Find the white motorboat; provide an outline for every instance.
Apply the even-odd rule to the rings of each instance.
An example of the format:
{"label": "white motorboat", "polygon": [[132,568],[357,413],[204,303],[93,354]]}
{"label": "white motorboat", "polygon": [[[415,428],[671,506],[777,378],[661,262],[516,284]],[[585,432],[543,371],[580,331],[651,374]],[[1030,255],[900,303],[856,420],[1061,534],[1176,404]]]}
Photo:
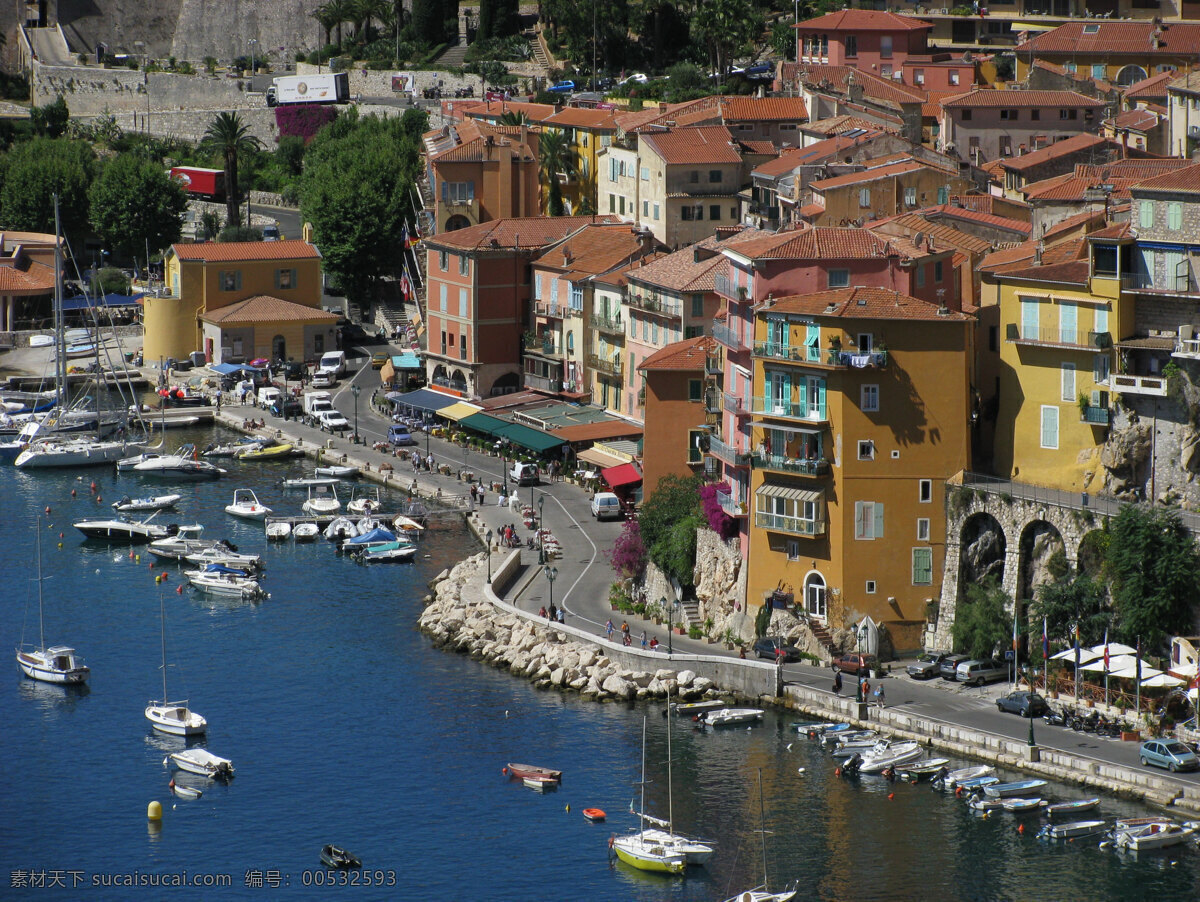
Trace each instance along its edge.
{"label": "white motorboat", "polygon": [[161,457],[160,452],[154,451],[143,451],[142,453],[122,458],[116,462],[116,468],[118,472],[132,472],[138,464]]}
{"label": "white motorboat", "polygon": [[327,465],[314,467],[314,474],[318,476],[332,477],[340,479],[352,478],[357,477],[360,473],[359,468],[355,466],[337,465]]}
{"label": "white motorboat", "polygon": [[234,770],[231,760],[214,755],[204,748],[197,747],[169,754],[169,759],[184,771],[216,779],[226,780],[234,776]]}
{"label": "white motorboat", "polygon": [[361,536],[365,535],[377,530],[385,528],[381,521],[368,515],[361,518],[355,523],[355,529],[356,535]]}
{"label": "white motorboat", "polygon": [[1103,832],[1107,821],[1099,820],[1091,820],[1089,821],[1078,821],[1059,824],[1048,824],[1043,827],[1038,836],[1045,839],[1072,839],[1082,836],[1095,835]]}
{"label": "white motorboat", "polygon": [[1117,848],[1133,851],[1142,851],[1166,848],[1181,844],[1200,829],[1200,822],[1189,822],[1185,824],[1171,822],[1148,824],[1117,832],[1114,841]]}
{"label": "white motorboat", "polygon": [[985,765],[978,765],[957,769],[949,772],[939,779],[935,779],[935,788],[952,789],[964,781],[990,776],[994,770],[993,766]]}
{"label": "white motorboat", "polygon": [[297,542],[313,542],[321,530],[316,523],[308,522],[302,522],[296,524],[292,531],[293,538]]}
{"label": "white motorboat", "polygon": [[767,832],[765,828],[765,805],[763,796],[761,767],[758,774],[760,801],[760,828],[759,832],[762,842],[763,874],[763,881],[761,885],[752,888],[741,892],[730,898],[727,902],[789,902],[797,895],[798,885],[776,892],[771,892],[768,887],[766,840]]}
{"label": "white motorboat", "polygon": [[215,479],[225,475],[227,471],[205,460],[200,460],[196,447],[192,444],[184,444],[173,454],[152,456],[133,465],[132,470],[136,474],[166,478],[195,480],[206,479]]}
{"label": "white motorboat", "polygon": [[306,489],[317,486],[323,486],[327,487],[337,485],[341,480],[334,477],[307,476],[285,479],[282,484],[285,489]]}
{"label": "white motorboat", "polygon": [[668,712],[681,716],[693,717],[706,712],[726,708],[728,703],[717,699],[711,699],[696,702],[684,703],[675,703],[668,706],[668,710],[663,712],[665,717]]}
{"label": "white motorboat", "polygon": [[[663,873],[682,874],[687,866],[687,858],[684,852],[646,838],[643,830],[632,834],[610,838],[609,846],[619,859],[629,865],[640,870]],[[642,763],[642,778],[639,784],[640,788],[641,804],[639,810],[639,819],[644,821],[645,784],[645,746],[646,722],[644,717],[643,724]]]}
{"label": "white motorboat", "polygon": [[23,645],[16,650],[17,663],[26,676],[38,681],[60,684],[82,684],[90,677],[90,669],[77,658],[74,649],[66,646],[46,646],[44,634],[41,546],[41,519],[37,519],[37,564],[39,645],[33,649],[26,650]]}
{"label": "white motorboat", "polygon": [[236,489],[234,494],[232,502],[225,507],[225,511],[230,514],[244,519],[263,520],[272,513],[271,509],[260,503],[252,489]]}
{"label": "white motorboat", "polygon": [[247,599],[256,599],[268,597],[257,581],[245,570],[214,564],[208,564],[201,569],[184,571],[184,576],[193,587],[208,594],[220,596]]}
{"label": "white motorboat", "polygon": [[1000,799],[1000,806],[1005,810],[1012,813],[1031,813],[1039,811],[1047,807],[1048,802],[1040,798],[1028,798],[1013,797]]}
{"label": "white motorboat", "polygon": [[238,442],[208,446],[200,455],[207,458],[232,458],[247,450],[257,450],[263,448],[264,442],[260,440],[242,441]]}
{"label": "white motorboat", "polygon": [[340,510],[341,504],[338,498],[335,486],[309,486],[307,499],[302,505],[302,509],[307,513],[314,516],[327,516],[335,514]]}
{"label": "white motorboat", "polygon": [[206,731],[207,723],[204,717],[189,709],[187,700],[173,702],[168,700],[166,678],[167,666],[165,638],[165,604],[160,590],[160,616],[162,624],[162,663],[163,691],[161,700],[152,700],[145,709],[145,715],[155,729],[168,734],[185,736],[202,734]]}
{"label": "white motorboat", "polygon": [[263,567],[261,555],[240,553],[235,550],[227,543],[222,542],[215,547],[185,556],[185,560],[202,568],[211,564],[252,572],[260,572]]}
{"label": "white motorboat", "polygon": [[117,512],[133,512],[156,511],[170,509],[181,499],[182,495],[173,493],[164,495],[133,498],[127,495],[111,505]]}
{"label": "white motorboat", "polygon": [[292,530],[290,522],[283,520],[272,522],[267,524],[265,528],[265,534],[267,539],[273,541],[285,541],[291,536]]}
{"label": "white motorboat", "polygon": [[90,539],[133,544],[148,542],[166,537],[171,533],[167,526],[149,523],[149,519],[142,521],[133,521],[122,518],[97,518],[77,521],[72,525]]}
{"label": "white motorboat", "polygon": [[339,542],[352,537],[356,535],[354,522],[348,518],[342,517],[337,517],[327,525],[323,533],[327,539]]}
{"label": "white motorboat", "polygon": [[378,487],[370,489],[363,488],[354,490],[351,500],[346,505],[347,514],[360,517],[372,514],[382,508],[382,502]]}
{"label": "white motorboat", "polygon": [[362,554],[361,559],[363,563],[373,563],[402,562],[410,560],[415,556],[417,550],[415,546],[401,540],[397,540],[382,547],[370,548]]}
{"label": "white motorboat", "polygon": [[181,561],[189,555],[220,545],[220,540],[203,539],[204,527],[198,523],[178,527],[174,535],[152,541],[146,549],[158,559]]}
{"label": "white motorboat", "polygon": [[393,527],[407,532],[416,533],[423,531],[426,528],[412,518],[402,515],[398,515],[392,522]]}
{"label": "white motorboat", "polygon": [[1028,796],[1048,785],[1046,780],[1033,779],[1006,783],[996,783],[983,787],[984,793],[990,798],[1005,798],[1017,796]]}
{"label": "white motorboat", "polygon": [[704,724],[715,727],[720,726],[729,726],[757,722],[762,720],[764,713],[764,709],[750,708],[726,708],[708,712],[700,719]]}
{"label": "white motorboat", "polygon": [[900,742],[889,744],[888,748],[878,755],[865,755],[858,772],[865,774],[879,774],[890,767],[894,767],[917,759],[924,753],[918,742]]}

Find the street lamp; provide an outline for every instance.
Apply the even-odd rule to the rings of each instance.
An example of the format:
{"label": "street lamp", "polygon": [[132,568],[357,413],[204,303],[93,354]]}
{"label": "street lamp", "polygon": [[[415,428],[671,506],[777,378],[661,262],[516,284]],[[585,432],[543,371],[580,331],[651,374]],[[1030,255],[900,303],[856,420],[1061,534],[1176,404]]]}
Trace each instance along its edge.
{"label": "street lamp", "polygon": [[491,529],[485,531],[485,538],[487,549],[487,582],[489,586],[491,582],[491,568],[490,568],[492,548],[492,543],[493,533]]}
{"label": "street lamp", "polygon": [[673,644],[672,640],[673,634],[673,619],[676,611],[680,606],[679,600],[675,599],[668,605],[667,600],[664,595],[660,600],[660,607],[666,608],[668,615],[668,656],[673,655]]}
{"label": "street lamp", "polygon": [[354,400],[354,429],[353,444],[359,444],[358,423],[358,401],[361,389],[357,384],[351,386],[351,390]]}
{"label": "street lamp", "polygon": [[539,564],[545,564],[544,545],[544,538],[543,509],[545,496],[543,495],[538,498],[538,519],[537,523],[539,542]]}
{"label": "street lamp", "polygon": [[259,43],[257,39],[249,39],[248,44],[251,49],[251,77],[255,74],[256,69],[255,60],[255,54],[256,48]]}
{"label": "street lamp", "polygon": [[549,587],[550,607],[553,608],[553,585],[558,575],[558,569],[552,566],[544,568],[544,573],[549,583]]}
{"label": "street lamp", "polygon": [[[857,633],[857,638],[859,653],[863,654],[867,638],[867,629],[865,623]],[[862,679],[856,674],[856,702],[865,704],[868,700],[864,695],[862,689]]]}

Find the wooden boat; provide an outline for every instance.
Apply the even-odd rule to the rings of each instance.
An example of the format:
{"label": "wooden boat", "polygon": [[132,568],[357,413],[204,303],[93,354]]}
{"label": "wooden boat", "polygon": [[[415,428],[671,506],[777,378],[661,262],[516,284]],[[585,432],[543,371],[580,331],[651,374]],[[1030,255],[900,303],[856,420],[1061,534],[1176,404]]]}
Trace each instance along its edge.
{"label": "wooden boat", "polygon": [[320,530],[316,523],[308,522],[302,522],[296,524],[292,530],[293,539],[297,542],[313,542],[320,532]]}
{"label": "wooden boat", "polygon": [[983,788],[984,793],[990,798],[1004,798],[1029,795],[1041,789],[1047,785],[1047,781],[1034,779],[1007,783],[994,783]]}
{"label": "wooden boat", "polygon": [[1092,820],[1090,821],[1078,821],[1061,824],[1046,824],[1038,834],[1039,838],[1048,839],[1071,839],[1083,836],[1093,835],[1103,832],[1107,822],[1100,820]]}
{"label": "wooden boat", "polygon": [[111,505],[117,512],[136,512],[165,510],[173,507],[181,499],[182,495],[173,493],[164,495],[133,498],[125,496]]}
{"label": "wooden boat", "polygon": [[196,788],[176,783],[173,778],[169,783],[169,787],[176,796],[187,799],[199,799],[202,795],[202,791]]}
{"label": "wooden boat", "polygon": [[403,530],[407,532],[417,533],[423,531],[425,527],[413,519],[404,515],[399,515],[391,522],[394,528]]}
{"label": "wooden boat", "polygon": [[597,808],[584,808],[582,814],[591,823],[602,822],[606,820],[606,813],[604,810]]}
{"label": "wooden boat", "polygon": [[558,786],[558,780],[549,777],[537,776],[529,776],[521,778],[525,787],[540,792],[556,789]]}
{"label": "wooden boat", "polygon": [[751,708],[726,708],[720,710],[710,711],[701,718],[701,722],[708,726],[729,726],[757,722],[762,720],[764,713],[763,709]]}
{"label": "wooden boat", "polygon": [[508,763],[505,769],[506,773],[513,777],[523,779],[527,777],[547,777],[557,781],[561,780],[562,772],[557,770],[532,765],[512,763]]}
{"label": "wooden boat", "polygon": [[197,747],[169,754],[168,758],[182,770],[218,780],[226,781],[234,776],[234,770],[231,760],[214,755],[206,749]]}
{"label": "wooden boat", "polygon": [[1047,816],[1054,817],[1060,815],[1081,813],[1098,807],[1101,799],[1095,798],[1056,803],[1048,805],[1045,810]]}
{"label": "wooden boat", "polygon": [[230,514],[244,519],[257,520],[264,520],[273,510],[259,502],[252,489],[236,489],[234,494],[232,502],[225,507],[225,511]]}
{"label": "wooden boat", "polygon": [[292,532],[291,524],[287,521],[276,521],[266,525],[265,530],[266,539],[274,541],[284,541],[289,538]]}
{"label": "wooden boat", "polygon": [[906,767],[900,775],[901,778],[911,781],[915,781],[926,778],[931,778],[940,772],[950,760],[945,758],[933,758],[912,766]]}
{"label": "wooden boat", "polygon": [[339,869],[353,869],[362,867],[361,860],[352,853],[335,845],[329,844],[322,847],[320,858],[323,864],[330,868]]}
{"label": "wooden boat", "polygon": [[235,454],[236,458],[243,461],[257,461],[281,459],[288,458],[292,454],[293,445],[289,443],[279,443],[239,452]]}

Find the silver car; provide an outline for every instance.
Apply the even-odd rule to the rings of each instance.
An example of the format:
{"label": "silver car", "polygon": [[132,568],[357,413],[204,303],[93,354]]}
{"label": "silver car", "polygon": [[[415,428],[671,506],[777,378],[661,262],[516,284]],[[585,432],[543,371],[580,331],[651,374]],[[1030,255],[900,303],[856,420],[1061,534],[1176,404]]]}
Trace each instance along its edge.
{"label": "silver car", "polygon": [[941,652],[922,653],[914,663],[907,665],[906,672],[912,679],[930,679],[939,675],[939,668],[943,660],[947,657],[947,653]]}
{"label": "silver car", "polygon": [[994,682],[1006,679],[1009,675],[1008,665],[1003,661],[992,659],[987,660],[968,660],[959,664],[956,671],[956,680],[960,682],[975,686],[982,686],[988,682]]}

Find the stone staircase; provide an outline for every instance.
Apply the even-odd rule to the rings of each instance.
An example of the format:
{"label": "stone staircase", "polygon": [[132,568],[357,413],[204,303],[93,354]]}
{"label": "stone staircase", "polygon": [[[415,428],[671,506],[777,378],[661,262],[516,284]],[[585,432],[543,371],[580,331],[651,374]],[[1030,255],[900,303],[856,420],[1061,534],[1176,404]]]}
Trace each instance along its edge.
{"label": "stone staircase", "polygon": [[546,53],[537,31],[531,28],[523,32],[523,36],[527,38],[529,42],[531,51],[531,59],[540,67],[547,72],[552,66],[552,62],[548,57]]}
{"label": "stone staircase", "polygon": [[460,36],[460,42],[450,47],[439,56],[436,61],[440,66],[453,67],[461,67],[465,62],[465,58],[468,48],[466,42]]}
{"label": "stone staircase", "polygon": [[682,613],[682,624],[685,628],[692,625],[697,625],[701,624],[698,601],[695,599],[685,599],[680,602]]}
{"label": "stone staircase", "polygon": [[806,619],[808,627],[813,636],[820,645],[823,648],[832,656],[838,651],[825,625],[817,621]]}

